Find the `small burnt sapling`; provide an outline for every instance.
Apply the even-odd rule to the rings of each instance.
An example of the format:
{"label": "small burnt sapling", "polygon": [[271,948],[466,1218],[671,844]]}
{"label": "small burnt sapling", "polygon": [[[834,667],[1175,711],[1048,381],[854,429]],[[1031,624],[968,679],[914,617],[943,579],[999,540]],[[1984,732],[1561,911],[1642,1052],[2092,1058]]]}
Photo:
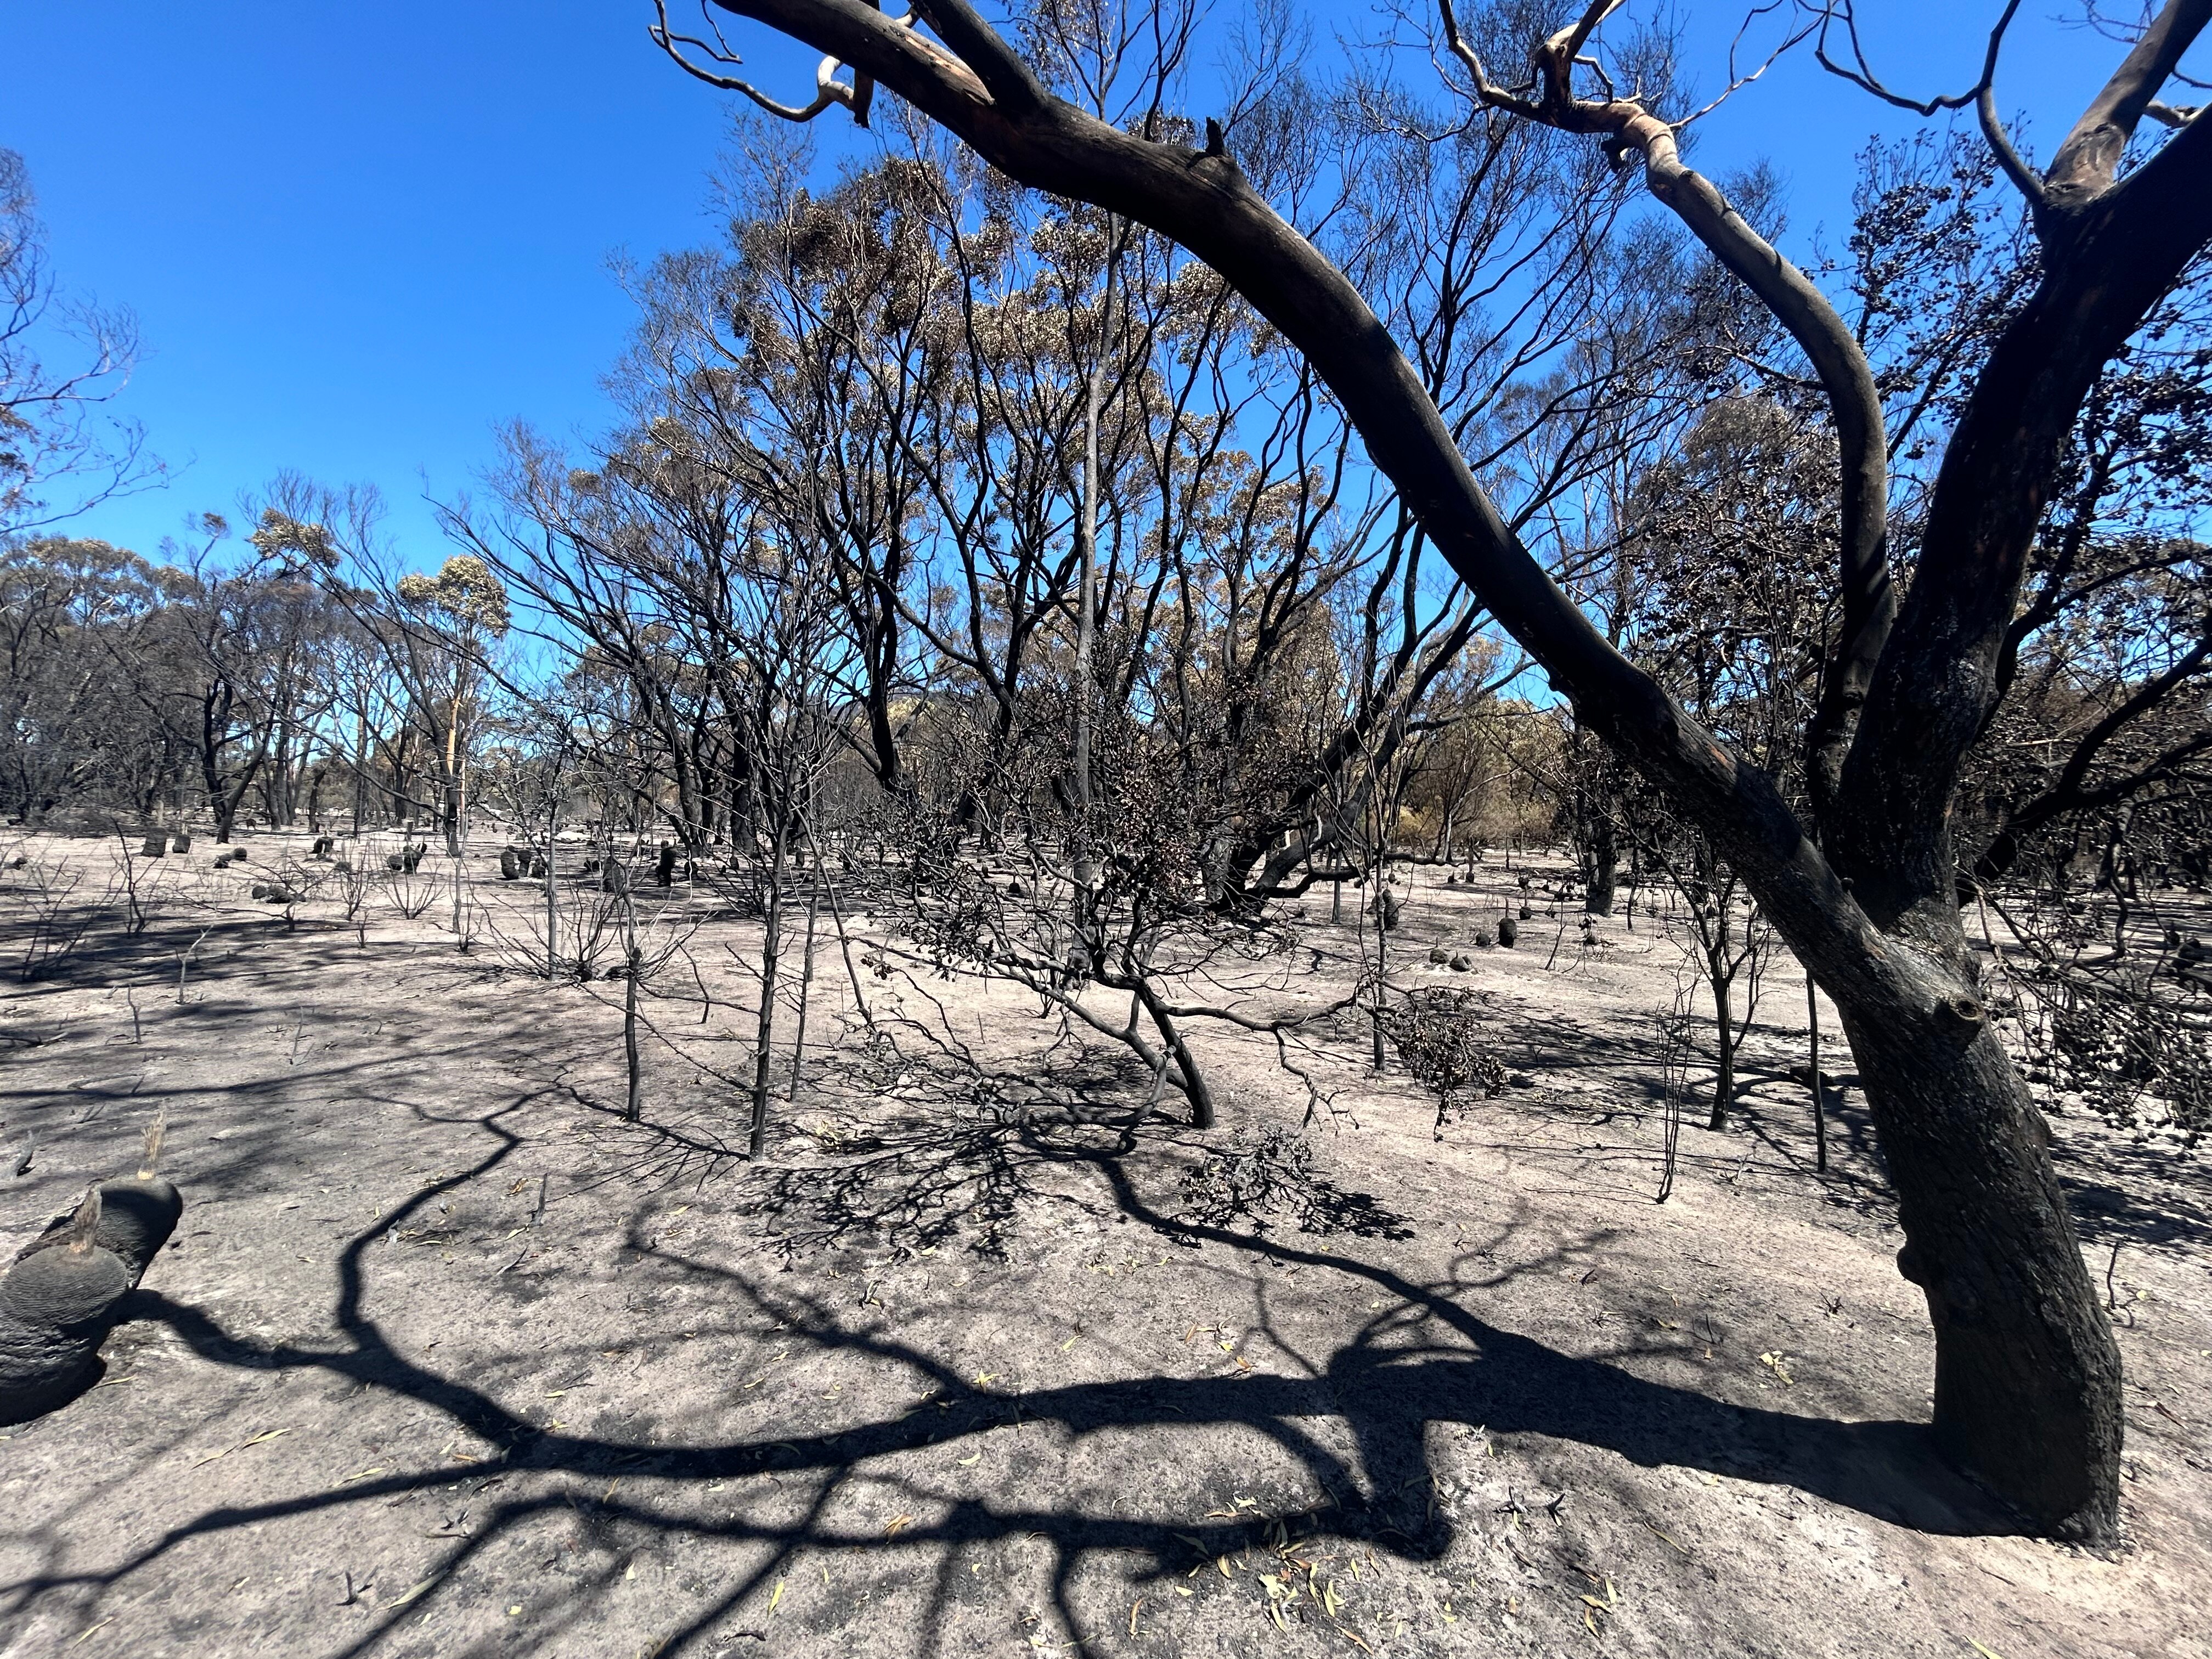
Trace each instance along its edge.
{"label": "small burnt sapling", "polygon": [[[1480,1019],[1481,996],[1476,993],[1451,988],[1418,988],[1383,1012],[1381,1028],[1390,1039],[1410,1074],[1439,1097],[1435,1133],[1440,1139],[1450,1109],[1474,1096],[1494,1097],[1504,1089],[1507,1073]],[[1465,956],[1453,958],[1454,969],[1473,964]]]}

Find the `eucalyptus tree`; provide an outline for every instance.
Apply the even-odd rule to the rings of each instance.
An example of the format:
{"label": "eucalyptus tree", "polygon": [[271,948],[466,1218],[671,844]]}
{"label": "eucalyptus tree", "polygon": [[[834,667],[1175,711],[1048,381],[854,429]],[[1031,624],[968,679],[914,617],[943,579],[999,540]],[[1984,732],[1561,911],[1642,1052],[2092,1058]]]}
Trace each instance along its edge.
{"label": "eucalyptus tree", "polygon": [[434,751],[442,756],[442,816],[448,852],[458,856],[464,824],[466,768],[485,675],[485,654],[509,629],[507,590],[484,561],[465,552],[446,559],[434,576],[417,572],[401,576],[393,592],[413,625],[406,630],[410,642],[422,641],[443,672],[434,696],[424,685],[416,711],[436,741]]}
{"label": "eucalyptus tree", "polygon": [[118,647],[136,636],[159,600],[150,567],[136,555],[100,541],[34,538],[0,551],[0,811],[35,822],[58,807],[89,800],[143,816],[173,790],[191,753],[158,714],[132,696],[133,677],[115,672]]}
{"label": "eucalyptus tree", "polygon": [[[1680,155],[1678,112],[1654,106],[1635,82],[1607,75],[1596,36],[1620,0],[1599,0],[1546,31],[1505,15],[1472,32],[1446,7],[1436,40],[1470,121],[1523,122],[1583,139],[1641,172],[1651,192],[1777,315],[1814,370],[1838,432],[1838,622],[1807,744],[1809,810],[1795,811],[1764,769],[1716,738],[1603,636],[1507,523],[1404,349],[1346,274],[1274,210],[1243,171],[1218,120],[1200,148],[1109,125],[1060,95],[963,0],[924,0],[903,19],[850,0],[715,0],[853,67],[848,107],[884,86],[961,137],[1011,179],[1144,222],[1207,260],[1316,368],[1434,545],[1593,728],[1624,753],[1710,836],[1840,1008],[1894,1177],[1906,1239],[1899,1269],[1924,1290],[1938,1339],[1934,1419],[1939,1442],[2053,1533],[2102,1542],[2116,1534],[2122,1418],[2118,1353],[2083,1266],[2038,1113],[1990,1024],[1959,915],[1952,809],[1966,757],[2002,690],[1998,666],[2035,538],[2080,410],[2103,371],[2212,239],[2212,123],[2160,100],[2181,57],[2212,21],[2212,0],[2166,0],[2129,45],[2118,68],[2040,169],[2027,163],[1998,120],[1994,86],[2008,6],[1976,86],[1952,104],[1973,106],[2006,178],[2029,202],[2037,250],[2033,279],[1980,357],[1931,483],[1910,586],[1901,599],[1888,548],[1889,458],[1879,392],[1859,343],[1811,279],[1757,234]],[[1492,62],[1528,64],[1519,84],[1493,80]],[[2173,129],[2163,143],[2142,142],[2147,120]],[[696,60],[690,66],[725,86],[738,78]]]}
{"label": "eucalyptus tree", "polygon": [[201,515],[195,545],[165,547],[176,559],[152,572],[160,603],[128,636],[111,642],[118,665],[143,704],[178,734],[193,757],[218,843],[229,841],[246,797],[285,757],[289,737],[328,708],[323,647],[331,621],[319,578],[334,555],[319,525],[302,524],[270,507],[246,539],[247,551],[234,559],[221,552],[232,532],[228,521],[215,513]]}

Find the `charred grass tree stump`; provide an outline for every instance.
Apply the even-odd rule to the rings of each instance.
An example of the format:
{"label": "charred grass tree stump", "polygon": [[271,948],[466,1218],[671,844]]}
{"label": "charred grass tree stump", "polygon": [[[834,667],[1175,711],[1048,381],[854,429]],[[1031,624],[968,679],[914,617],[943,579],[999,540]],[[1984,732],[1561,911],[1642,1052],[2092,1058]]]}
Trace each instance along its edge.
{"label": "charred grass tree stump", "polygon": [[54,1244],[19,1259],[0,1283],[0,1422],[20,1422],[46,1413],[76,1397],[94,1377],[100,1347],[112,1326],[114,1310],[132,1288],[130,1271],[119,1258],[94,1242],[102,1208],[97,1188],[87,1194]]}
{"label": "charred grass tree stump", "polygon": [[[159,1116],[146,1132],[143,1154],[136,1176],[102,1182],[94,1191],[100,1201],[93,1243],[114,1255],[126,1267],[132,1288],[173,1233],[183,1210],[183,1198],[175,1186],[155,1172],[166,1127],[166,1119]],[[67,1243],[78,1217],[74,1212],[54,1221],[18,1255],[18,1262]]]}
{"label": "charred grass tree stump", "polygon": [[104,1182],[88,1192],[75,1211],[54,1222],[21,1253],[0,1284],[0,1423],[21,1422],[52,1411],[73,1400],[97,1374],[99,1349],[112,1328],[118,1309],[173,1231],[182,1211],[182,1197],[174,1186],[155,1173],[164,1126],[159,1118],[148,1133],[145,1154],[136,1176]]}

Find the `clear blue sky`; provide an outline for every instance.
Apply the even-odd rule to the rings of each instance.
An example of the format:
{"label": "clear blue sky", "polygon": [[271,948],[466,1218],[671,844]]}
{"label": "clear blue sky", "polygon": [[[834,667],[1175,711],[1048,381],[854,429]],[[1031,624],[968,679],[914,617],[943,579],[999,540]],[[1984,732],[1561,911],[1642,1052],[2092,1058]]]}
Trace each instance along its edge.
{"label": "clear blue sky", "polygon": [[[730,99],[680,75],[646,40],[650,0],[448,0],[448,3],[159,5],[93,0],[66,7],[14,3],[0,11],[0,143],[23,153],[39,191],[55,270],[73,290],[136,309],[151,352],[118,404],[179,472],[171,489],[98,507],[73,528],[149,552],[190,513],[222,510],[282,468],[382,488],[410,562],[432,565],[443,556],[422,496],[461,491],[492,457],[494,428],[519,416],[558,434],[592,431],[607,417],[598,380],[621,347],[630,315],[609,263],[711,238],[707,175],[726,133]],[[1914,121],[1821,74],[1802,50],[1707,121],[1694,159],[1716,173],[1764,155],[1790,183],[1793,240],[1845,223],[1854,155],[1873,131],[1903,131]],[[1923,94],[1971,84],[1999,0],[1863,0],[1870,49],[1895,85]],[[2030,0],[1999,79],[2005,109],[2029,111],[2046,149],[2118,57],[2117,48],[2053,17],[2064,0]],[[1700,85],[1719,86],[1742,1],[1678,0]],[[811,59],[740,25],[738,42],[768,81],[800,97],[811,94]],[[1323,32],[1380,33],[1364,5],[1325,0]],[[853,142],[836,112],[818,124],[829,147]]]}

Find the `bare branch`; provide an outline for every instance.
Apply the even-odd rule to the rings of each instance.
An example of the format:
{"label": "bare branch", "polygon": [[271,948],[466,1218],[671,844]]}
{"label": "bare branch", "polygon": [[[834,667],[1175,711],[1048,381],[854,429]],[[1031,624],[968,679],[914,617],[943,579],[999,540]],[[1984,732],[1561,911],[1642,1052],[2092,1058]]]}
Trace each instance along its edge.
{"label": "bare branch", "polygon": [[[1923,116],[1971,106],[1988,83],[1994,66],[1997,43],[2018,8],[2019,0],[2010,0],[1993,33],[1982,79],[1963,93],[1917,100],[1896,92],[1882,82],[1873,68],[1859,36],[1853,0],[1822,0],[1808,7],[1816,15],[1818,37],[1815,42],[1815,58],[1824,69],[1887,103]],[[1830,57],[1828,48],[1831,32],[1840,22],[1849,45],[1851,62],[1844,64]]]}
{"label": "bare branch", "polygon": [[1722,91],[1699,109],[1672,125],[1678,132],[1723,106],[1734,94],[1759,79],[1782,56],[1807,39],[1819,25],[1813,21],[1787,36],[1749,73],[1738,73],[1735,63],[1737,51],[1753,21],[1779,9],[1788,0],[1768,0],[1768,3],[1755,7],[1745,18],[1729,47],[1729,80]]}
{"label": "bare branch", "polygon": [[[2004,37],[2019,9],[2020,0],[2010,0],[1990,33],[1981,74],[1976,84],[1963,93],[1917,100],[1896,92],[1883,83],[1873,70],[1859,37],[1852,0],[1821,0],[1818,5],[1808,5],[1817,15],[1816,58],[1824,68],[1890,105],[1924,116],[1973,106],[1984,135],[2005,175],[2039,213],[2046,203],[2044,185],[2021,159],[2004,130],[1994,100],[1994,77]],[[1850,44],[1851,64],[1840,64],[1827,54],[1830,31],[1839,22]]]}
{"label": "bare branch", "polygon": [[1996,109],[1992,85],[1986,79],[1976,99],[1977,121],[2002,171],[2036,211],[2046,205],[2046,196],[2042,182],[2017,151],[2004,128]]}
{"label": "bare branch", "polygon": [[718,45],[711,46],[697,37],[677,33],[669,27],[665,0],[656,0],[657,22],[648,26],[648,35],[677,64],[696,78],[722,89],[741,93],[769,114],[797,123],[808,122],[834,105],[848,108],[858,125],[866,128],[874,82],[867,75],[858,75],[850,85],[835,79],[842,63],[834,57],[824,57],[817,71],[817,96],[804,106],[787,106],[768,96],[747,81],[713,71],[689,59],[680,49],[684,46],[696,48],[717,62],[735,64],[743,60],[729,50],[717,31]]}
{"label": "bare branch", "polygon": [[1461,33],[1451,0],[1439,0],[1440,15],[1448,47],[1468,70],[1480,103],[1529,118],[1540,118],[1536,106],[1512,91],[1492,83],[1484,65]]}

